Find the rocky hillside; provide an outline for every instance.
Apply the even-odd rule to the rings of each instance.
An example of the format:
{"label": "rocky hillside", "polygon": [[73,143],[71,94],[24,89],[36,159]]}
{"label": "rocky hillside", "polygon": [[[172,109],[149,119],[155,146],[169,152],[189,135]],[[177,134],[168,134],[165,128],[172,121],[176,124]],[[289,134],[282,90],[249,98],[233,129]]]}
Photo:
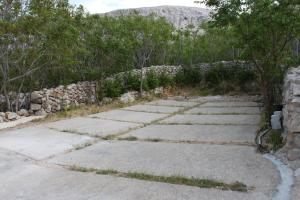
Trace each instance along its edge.
{"label": "rocky hillside", "polygon": [[188,25],[193,24],[191,25],[197,26],[203,22],[209,19],[209,16],[210,10],[202,8],[195,7],[173,6],[160,6],[156,7],[148,7],[129,9],[125,9],[112,11],[108,13],[105,15],[114,16],[127,15],[136,11],[141,14],[141,15],[146,16],[152,13],[154,13],[160,16],[164,17],[176,27],[179,28],[184,28]]}

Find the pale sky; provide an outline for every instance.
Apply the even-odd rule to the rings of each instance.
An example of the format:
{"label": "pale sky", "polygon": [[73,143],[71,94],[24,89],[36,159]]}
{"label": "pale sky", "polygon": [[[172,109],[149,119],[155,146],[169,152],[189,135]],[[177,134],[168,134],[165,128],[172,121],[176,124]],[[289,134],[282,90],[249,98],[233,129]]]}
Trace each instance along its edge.
{"label": "pale sky", "polygon": [[84,6],[87,11],[91,13],[102,13],[118,9],[129,8],[147,7],[165,5],[174,5],[185,6],[189,6],[196,7],[194,6],[205,7],[202,5],[203,6],[194,3],[194,0],[70,0],[68,1],[72,4],[80,5],[80,4]]}

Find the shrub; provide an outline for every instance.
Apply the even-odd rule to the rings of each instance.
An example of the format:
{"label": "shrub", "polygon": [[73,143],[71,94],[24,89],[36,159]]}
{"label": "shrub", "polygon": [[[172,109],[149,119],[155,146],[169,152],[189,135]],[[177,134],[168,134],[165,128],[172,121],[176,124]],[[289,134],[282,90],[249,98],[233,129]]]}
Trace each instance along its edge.
{"label": "shrub", "polygon": [[184,81],[185,77],[184,78],[184,73],[181,69],[181,71],[177,72],[174,78],[175,83],[178,85],[184,85]]}
{"label": "shrub", "polygon": [[174,84],[174,79],[170,76],[164,73],[160,74],[158,78],[159,80],[159,86],[160,86],[164,87],[169,86]]}
{"label": "shrub", "polygon": [[215,87],[217,86],[227,79],[231,79],[228,77],[228,73],[224,66],[222,64],[218,64],[220,65],[214,66],[208,70],[205,74],[205,83],[206,83],[208,87]]}
{"label": "shrub", "polygon": [[129,90],[139,91],[140,87],[140,77],[138,75],[134,75],[131,73],[130,73],[124,76],[125,81],[124,79],[124,81],[126,85],[126,89]]}
{"label": "shrub", "polygon": [[194,86],[198,85],[201,81],[202,79],[202,75],[199,69],[187,68],[186,68],[181,71],[178,72],[175,76],[175,80],[176,84],[183,85]]}
{"label": "shrub", "polygon": [[202,78],[202,74],[199,69],[198,69],[189,68],[184,70],[185,75],[186,79],[185,77],[185,83],[186,85],[190,85],[194,86],[197,85],[201,82]]}
{"label": "shrub", "polygon": [[159,80],[158,76],[155,71],[152,70],[150,71],[146,74],[146,81],[143,83],[147,83],[146,84],[150,90],[153,89],[157,88],[159,85]]}
{"label": "shrub", "polygon": [[214,66],[208,70],[205,74],[205,83],[207,87],[213,88],[219,91],[223,89],[223,92],[227,92],[235,90],[242,90],[247,92],[250,88],[248,86],[249,84],[252,88],[253,87],[251,83],[255,81],[255,73],[249,69],[246,69],[241,66],[229,66],[225,67],[224,65],[221,64]]}
{"label": "shrub", "polygon": [[256,75],[255,75],[254,71],[246,70],[240,70],[236,73],[237,75],[237,80],[240,85],[243,85],[248,82],[254,81],[256,79]]}
{"label": "shrub", "polygon": [[121,95],[124,91],[124,89],[121,81],[119,80],[106,80],[104,84],[104,89],[103,87],[104,95],[104,96],[112,98],[115,98],[121,96]]}

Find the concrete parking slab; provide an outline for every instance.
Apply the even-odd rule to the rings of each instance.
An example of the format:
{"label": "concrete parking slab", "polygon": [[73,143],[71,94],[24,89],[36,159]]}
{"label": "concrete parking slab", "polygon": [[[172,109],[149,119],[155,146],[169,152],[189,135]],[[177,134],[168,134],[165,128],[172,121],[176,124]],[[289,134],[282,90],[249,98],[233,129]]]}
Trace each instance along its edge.
{"label": "concrete parking slab", "polygon": [[75,165],[83,167],[101,169],[114,169],[123,172],[141,172],[156,175],[162,175],[166,176],[177,175],[181,175],[187,177],[203,178],[224,181],[228,183],[239,181],[244,183],[249,186],[254,186],[257,191],[261,191],[268,196],[275,189],[279,179],[277,170],[270,161],[263,158],[262,155],[256,153],[255,148],[242,146],[213,145],[157,143],[149,142],[109,141],[111,142],[100,142],[94,145],[81,150],[72,152],[66,155],[59,156],[51,160],[50,163],[69,165]]}
{"label": "concrete parking slab", "polygon": [[160,123],[173,124],[193,124],[214,125],[258,125],[260,121],[260,115],[189,115],[185,114],[187,115],[175,115],[164,120],[160,121]]}
{"label": "concrete parking slab", "polygon": [[300,175],[296,176],[295,175],[294,185],[292,187],[291,196],[291,200],[299,200],[300,198]]}
{"label": "concrete parking slab", "polygon": [[123,108],[123,110],[127,110],[134,111],[143,112],[164,113],[171,114],[179,111],[183,109],[182,107],[168,106],[162,106],[144,105],[136,105],[132,106]]}
{"label": "concrete parking slab", "polygon": [[131,129],[141,126],[141,124],[126,122],[120,122],[111,120],[107,120],[94,118],[87,118],[79,117],[81,118],[76,118],[59,121],[46,124],[45,126],[51,128],[62,131],[72,132],[74,133],[85,134],[93,136],[105,136],[118,134],[123,133],[130,130]]}
{"label": "concrete parking slab", "polygon": [[219,102],[208,102],[201,105],[201,107],[257,107],[262,106],[258,103],[254,102],[247,102],[231,101],[227,102],[221,101]]}
{"label": "concrete parking slab", "polygon": [[229,101],[238,102],[255,102],[260,100],[260,96],[226,96],[222,96],[218,95],[216,96],[209,96],[191,97],[190,96],[189,101],[198,102],[204,102],[202,101],[209,102],[213,102],[218,101],[216,102],[222,101],[231,102]]}
{"label": "concrete parking slab", "polygon": [[261,109],[258,107],[196,107],[198,108],[194,108],[185,112],[185,114],[259,114],[261,113]]}
{"label": "concrete parking slab", "polygon": [[153,101],[145,104],[149,105],[166,106],[185,107],[190,107],[198,105],[200,103],[194,102],[184,101],[168,100],[156,100],[158,101]]}
{"label": "concrete parking slab", "polygon": [[[253,144],[257,127],[260,121],[259,106],[254,99],[220,96],[189,99],[184,97],[171,100],[162,100],[96,114],[85,117],[71,119],[25,128],[0,131],[0,199],[11,200],[21,199],[26,200],[63,200],[67,199],[82,200],[96,200],[100,199],[119,200],[199,200],[254,200],[271,200],[280,179],[279,174],[275,166],[260,154],[256,152],[256,148],[247,144]],[[106,175],[101,175],[89,172],[82,172],[67,170],[68,166],[74,166],[107,170],[116,170],[122,172],[134,172],[165,176],[180,176],[221,181],[225,183],[232,183],[238,181],[244,183],[249,187],[253,186],[252,190],[246,193],[208,189],[172,184],[161,183],[148,180],[143,181],[132,178],[121,178],[114,174]],[[97,140],[87,135],[100,136],[115,135],[121,133],[127,133],[119,138],[134,136],[141,140],[152,139],[163,139],[159,142],[145,141]],[[191,109],[180,115],[171,115],[179,110]],[[82,148],[75,148],[89,142],[93,145]],[[299,193],[294,189],[291,196],[297,198]],[[206,115],[198,115],[200,110]],[[201,105],[207,101],[213,101]],[[83,136],[78,134],[88,134]],[[186,141],[195,141],[190,143]]]}
{"label": "concrete parking slab", "polygon": [[64,133],[42,127],[32,127],[28,128],[24,128],[0,133],[0,148],[7,149],[30,157],[38,160],[46,158],[72,149],[79,145],[84,144],[93,140],[93,139],[87,136],[76,135],[74,134]]}
{"label": "concrete parking slab", "polygon": [[4,123],[0,123],[0,130],[14,127],[36,120],[42,119],[46,116],[30,116],[28,117],[24,117],[15,121],[6,122]]}
{"label": "concrete parking slab", "polygon": [[209,142],[216,143],[229,142],[236,142],[254,144],[254,139],[256,135],[257,126],[237,126],[215,125],[151,125],[146,127],[132,131],[127,134],[122,136],[121,138],[132,136],[136,137],[140,139],[147,139],[151,138],[175,141],[188,141]]}
{"label": "concrete parking slab", "polygon": [[77,200],[97,200],[101,199],[110,200],[164,200],[199,200],[199,196],[203,200],[237,200],[241,199],[246,200],[268,200],[267,196],[261,193],[249,192],[251,193],[244,193],[228,191],[223,191],[215,189],[202,189],[194,187],[175,185],[153,182],[99,175],[88,173],[73,172],[56,167],[45,167],[33,164],[27,160],[17,155],[0,149],[0,180],[0,195],[1,199],[10,200],[54,200],[64,200],[68,199]]}
{"label": "concrete parking slab", "polygon": [[105,119],[114,120],[127,122],[146,123],[150,123],[157,120],[161,119],[168,116],[168,114],[151,113],[141,112],[136,112],[132,111],[122,110],[118,109],[120,110],[114,110],[106,112],[99,113],[97,114],[91,115],[88,117]]}

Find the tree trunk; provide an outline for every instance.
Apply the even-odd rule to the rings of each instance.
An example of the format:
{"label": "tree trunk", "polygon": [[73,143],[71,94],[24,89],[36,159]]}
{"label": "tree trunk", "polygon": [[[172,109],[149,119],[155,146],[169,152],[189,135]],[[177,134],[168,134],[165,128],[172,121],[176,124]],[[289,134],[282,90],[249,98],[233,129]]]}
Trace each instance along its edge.
{"label": "tree trunk", "polygon": [[273,94],[274,96],[273,92],[273,88],[269,86],[271,85],[265,81],[260,85],[263,87],[261,87],[264,103],[265,111],[267,119],[271,119],[269,118],[271,117],[273,110],[274,99]]}
{"label": "tree trunk", "polygon": [[20,98],[20,94],[22,90],[24,83],[24,78],[23,78],[19,88],[18,91],[18,92],[15,102],[16,100],[15,105],[15,110],[16,112],[19,111],[20,107],[19,102]]}
{"label": "tree trunk", "polygon": [[140,77],[140,97],[144,96],[143,95],[143,66],[141,66]]}
{"label": "tree trunk", "polygon": [[10,111],[11,111],[11,104],[8,92],[7,93],[7,89],[6,85],[7,87],[6,83],[4,83],[3,88],[3,90],[6,102],[7,106],[7,110]]}

